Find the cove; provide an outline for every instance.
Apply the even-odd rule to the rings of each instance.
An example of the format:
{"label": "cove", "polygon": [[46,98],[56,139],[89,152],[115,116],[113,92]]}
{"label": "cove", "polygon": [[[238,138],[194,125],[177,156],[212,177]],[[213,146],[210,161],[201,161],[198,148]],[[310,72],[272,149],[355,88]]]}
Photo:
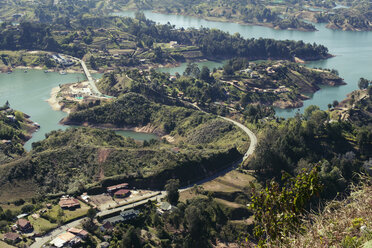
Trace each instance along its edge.
{"label": "cove", "polygon": [[[22,70],[15,70],[10,74],[0,73],[0,105],[2,105],[8,100],[12,109],[21,111],[29,115],[31,120],[40,124],[40,129],[36,132],[34,132],[31,139],[27,141],[24,147],[27,151],[31,150],[32,144],[34,142],[42,140],[45,138],[45,134],[51,131],[61,129],[63,130],[69,127],[58,124],[60,120],[67,115],[65,112],[59,111],[54,111],[46,101],[46,100],[50,98],[51,89],[61,84],[77,82],[79,80],[85,79],[84,75],[80,73],[76,73],[61,75],[56,72],[45,73],[41,70],[30,70],[26,73]],[[158,137],[152,134],[138,133],[130,131],[117,131],[118,134],[125,136],[131,137],[138,140],[148,140]],[[94,77],[101,77],[97,73]]]}
{"label": "cove", "polygon": [[[242,37],[249,38],[270,38],[280,40],[302,40],[305,42],[321,44],[327,46],[330,53],[337,57],[325,60],[309,62],[306,66],[313,67],[320,67],[338,70],[340,75],[348,85],[336,87],[324,87],[319,91],[312,95],[310,100],[304,101],[304,106],[299,109],[301,113],[308,105],[317,105],[322,109],[327,109],[327,105],[335,100],[342,101],[346,95],[357,88],[357,83],[360,77],[364,77],[368,79],[372,79],[372,32],[365,31],[363,32],[332,30],[325,27],[325,24],[314,24],[319,31],[309,32],[282,30],[277,30],[261,26],[253,26],[233,23],[210,21],[194,17],[169,14],[154,13],[150,11],[144,11],[145,16],[149,19],[161,24],[166,24],[169,22],[177,28],[196,28],[203,27],[219,29],[233,34],[238,32]],[[277,116],[287,118],[295,115],[298,109],[290,109],[284,110],[280,109],[276,109]],[[134,17],[134,11],[115,12],[114,15]],[[162,68],[161,71],[176,72],[180,72],[186,65],[181,64],[182,68],[178,70],[173,68]],[[212,67],[222,66],[222,63],[211,63]]]}

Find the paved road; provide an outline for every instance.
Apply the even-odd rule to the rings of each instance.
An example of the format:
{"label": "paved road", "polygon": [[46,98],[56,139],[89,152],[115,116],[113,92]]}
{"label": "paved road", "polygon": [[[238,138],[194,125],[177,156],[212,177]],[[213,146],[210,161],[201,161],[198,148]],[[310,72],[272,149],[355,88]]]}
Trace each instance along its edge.
{"label": "paved road", "polygon": [[[220,116],[224,120],[231,122],[243,130],[250,138],[250,144],[249,148],[242,158],[234,163],[230,166],[224,170],[217,173],[209,177],[192,184],[179,190],[182,192],[191,188],[196,184],[197,185],[205,183],[215,179],[216,178],[224,175],[230,171],[236,168],[241,162],[246,160],[250,155],[252,155],[257,145],[257,138],[253,132],[242,124],[238,122],[228,118]],[[37,238],[35,243],[31,244],[31,248],[39,248],[45,243],[50,241],[56,237],[60,234],[66,231],[70,228],[75,227],[80,224],[85,218],[80,219],[60,227],[52,231],[41,238]],[[159,200],[165,198],[166,192],[161,190],[158,195],[133,203],[124,206],[109,210],[107,210],[97,213],[97,216],[104,216],[112,213],[130,209],[144,204],[148,202],[148,200]]]}
{"label": "paved road", "polygon": [[250,144],[249,148],[243,157],[243,162],[251,155],[253,154],[257,145],[257,138],[255,134],[252,131],[242,124],[238,122],[228,118],[220,116],[220,118],[221,118],[227,121],[231,122],[240,128],[249,136],[250,140]]}
{"label": "paved road", "polygon": [[151,196],[148,197],[144,199],[133,203],[129,203],[126,205],[119,207],[111,209],[100,211],[102,212],[97,213],[97,216],[105,216],[113,213],[118,212],[136,207],[142,205],[146,203],[150,200],[154,200],[161,199],[165,197],[166,193],[165,191],[161,191],[157,192]]}
{"label": "paved road", "polygon": [[[240,128],[249,136],[250,140],[250,145],[246,153],[244,154],[243,158],[233,163],[227,168],[207,178],[201,180],[197,182],[180,189],[181,192],[192,188],[195,184],[198,185],[208,182],[216,178],[224,175],[237,167],[240,163],[245,161],[249,156],[253,154],[257,145],[257,137],[252,131],[242,124],[226,117],[218,116],[221,118],[232,123]],[[54,230],[40,238],[37,238],[35,243],[34,243],[29,247],[33,248],[39,248],[45,243],[50,241],[56,237],[70,228],[75,227],[80,224],[86,218],[82,218],[70,223],[60,227]],[[165,198],[167,192],[163,191],[159,191],[159,194],[148,198],[143,200],[110,210],[106,210],[98,213],[97,216],[104,216],[112,213],[130,209],[144,204],[150,200],[159,200]],[[75,58],[80,62],[86,75],[89,82],[92,87],[93,93],[98,96],[102,95],[97,88],[93,79],[84,61],[79,59]],[[201,109],[196,105],[189,103],[201,111],[206,112]]]}

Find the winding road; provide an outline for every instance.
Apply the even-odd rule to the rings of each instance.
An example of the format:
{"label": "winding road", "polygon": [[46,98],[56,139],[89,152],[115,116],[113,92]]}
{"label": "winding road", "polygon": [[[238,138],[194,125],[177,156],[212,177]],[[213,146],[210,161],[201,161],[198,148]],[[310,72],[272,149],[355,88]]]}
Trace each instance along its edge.
{"label": "winding road", "polygon": [[[230,119],[226,117],[218,116],[221,118],[232,123],[243,130],[250,138],[250,143],[249,147],[247,151],[241,159],[232,164],[227,168],[209,177],[192,184],[180,189],[180,192],[185,191],[193,187],[195,184],[198,185],[214,180],[214,179],[224,175],[234,169],[242,162],[243,162],[249,158],[249,156],[253,154],[257,145],[257,138],[255,134],[248,128],[242,124],[234,120]],[[55,229],[47,234],[40,238],[36,238],[36,241],[29,247],[34,248],[40,248],[44,244],[50,241],[70,228],[80,225],[85,218],[79,219]],[[148,202],[148,200],[158,200],[162,199],[166,197],[166,191],[160,191],[158,195],[149,197],[149,198],[133,203],[113,209],[103,211],[98,213],[97,216],[104,216],[116,212],[130,209],[144,204]]]}
{"label": "winding road", "polygon": [[[226,117],[220,116],[218,117],[221,118],[232,123],[241,129],[249,136],[250,140],[250,144],[248,149],[241,159],[229,165],[227,168],[197,182],[187,186],[180,189],[180,192],[185,191],[193,187],[195,184],[198,185],[214,180],[214,179],[224,175],[234,169],[240,164],[248,159],[254,152],[257,145],[257,138],[255,134],[248,128],[242,124],[236,121]],[[81,224],[85,217],[83,217],[72,222],[59,227],[53,230],[40,238],[36,238],[36,241],[29,247],[34,248],[39,248],[59,235],[66,231],[71,227],[75,227]],[[160,192],[156,195],[140,201],[132,203],[109,210],[105,210],[98,213],[97,216],[104,216],[112,213],[130,209],[144,204],[148,202],[148,200],[159,200],[165,198],[167,192],[163,191],[158,191]],[[76,58],[73,59],[79,61],[90,84],[93,92],[97,96],[102,95],[97,88],[93,79],[84,61]],[[206,112],[198,107],[198,106],[191,103],[186,103],[195,107],[199,110],[206,113]]]}

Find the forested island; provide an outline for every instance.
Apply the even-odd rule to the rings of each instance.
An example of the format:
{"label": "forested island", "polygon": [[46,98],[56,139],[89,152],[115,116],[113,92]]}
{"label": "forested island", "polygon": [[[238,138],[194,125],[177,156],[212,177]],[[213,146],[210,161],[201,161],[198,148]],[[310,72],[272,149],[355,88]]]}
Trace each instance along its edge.
{"label": "forested island", "polygon": [[[288,41],[278,41],[271,39],[245,39],[238,35],[231,35],[225,32],[205,28],[201,29],[176,29],[171,25],[158,25],[154,22],[146,19],[144,15],[138,14],[136,18],[106,17],[84,18],[78,23],[73,24],[73,31],[68,24],[54,26],[43,24],[24,22],[18,25],[13,25],[9,23],[1,23],[1,29],[0,48],[4,50],[16,51],[29,50],[40,50],[65,54],[86,60],[91,68],[95,70],[107,70],[119,67],[146,68],[156,67],[160,64],[173,66],[180,62],[207,59],[215,60],[228,59],[234,57],[243,57],[251,60],[264,59],[284,59],[294,61],[296,57],[304,61],[323,59],[331,57],[326,47],[316,44],[307,44],[303,42]],[[42,53],[38,54],[7,52],[1,52],[3,68],[18,66],[38,66],[47,69],[54,68],[59,65],[51,58],[51,54]]]}

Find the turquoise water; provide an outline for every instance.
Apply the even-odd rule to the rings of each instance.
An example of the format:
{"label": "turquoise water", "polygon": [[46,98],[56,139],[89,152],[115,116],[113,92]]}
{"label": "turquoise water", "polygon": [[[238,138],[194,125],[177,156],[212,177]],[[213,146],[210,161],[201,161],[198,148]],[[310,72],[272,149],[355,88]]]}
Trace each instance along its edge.
{"label": "turquoise water", "polygon": [[32,142],[38,141],[45,138],[45,134],[53,130],[60,129],[65,129],[66,127],[58,124],[59,120],[66,116],[66,113],[59,111],[53,111],[52,109],[46,100],[50,98],[50,93],[52,88],[56,87],[60,84],[69,83],[77,81],[78,76],[81,80],[84,76],[81,74],[71,74],[61,75],[55,72],[45,73],[41,70],[28,70],[28,73],[24,73],[23,70],[16,70],[10,74],[0,73],[0,106],[7,100],[9,101],[10,105],[13,109],[19,110],[31,116],[31,120],[40,124],[40,130],[34,133],[32,138],[25,144],[25,149],[30,150]]}
{"label": "turquoise water", "polygon": [[[342,101],[346,95],[357,88],[357,83],[360,77],[372,79],[372,32],[364,32],[344,31],[327,29],[324,24],[314,24],[319,31],[311,32],[305,32],[290,30],[275,30],[267,27],[243,25],[234,23],[228,23],[204,20],[194,17],[154,13],[145,10],[146,17],[158,23],[165,24],[169,22],[177,27],[192,28],[204,27],[221,29],[232,34],[239,33],[246,38],[271,38],[281,40],[301,40],[312,43],[322,44],[329,48],[330,53],[337,56],[328,60],[318,61],[307,63],[311,67],[320,67],[333,69],[337,69],[347,85],[338,87],[327,87],[315,93],[310,100],[304,101],[304,107],[300,108],[301,113],[307,106],[313,104],[317,105],[323,109],[327,109],[327,105],[335,100]],[[294,116],[297,109],[285,110],[277,109],[277,116],[286,117]],[[133,16],[135,12],[123,12],[115,13],[115,15],[128,16]],[[169,69],[169,72],[175,71],[178,69]],[[180,66],[185,68],[185,65]]]}
{"label": "turquoise water", "polygon": [[[25,149],[29,151],[33,142],[39,141],[45,139],[45,134],[53,130],[66,129],[68,126],[59,125],[59,121],[67,115],[67,114],[61,111],[54,111],[50,106],[46,100],[49,99],[52,88],[56,87],[60,84],[70,83],[85,79],[85,75],[78,73],[62,75],[55,72],[44,73],[42,70],[28,70],[27,74],[22,70],[15,70],[12,74],[0,73],[0,105],[2,105],[8,100],[12,108],[23,112],[31,116],[31,120],[40,124],[40,128],[25,145]],[[157,138],[157,136],[150,134],[139,134],[129,131],[117,131],[120,135],[132,137],[139,140],[149,140],[152,138]],[[99,78],[101,74],[94,74],[94,77]]]}
{"label": "turquoise water", "polygon": [[130,137],[136,140],[142,141],[146,140],[148,141],[152,139],[159,139],[159,137],[158,136],[154,134],[138,132],[122,130],[114,131],[117,132],[115,133],[126,137]]}

